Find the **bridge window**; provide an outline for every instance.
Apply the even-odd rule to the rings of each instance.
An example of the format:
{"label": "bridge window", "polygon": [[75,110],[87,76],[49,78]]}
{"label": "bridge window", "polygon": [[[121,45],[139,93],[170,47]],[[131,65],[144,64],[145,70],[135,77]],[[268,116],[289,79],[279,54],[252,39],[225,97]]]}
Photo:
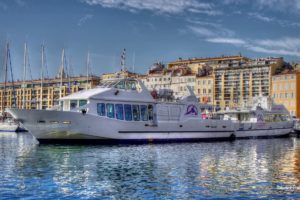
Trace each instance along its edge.
{"label": "bridge window", "polygon": [[141,119],[144,121],[148,121],[148,116],[147,107],[148,106],[144,105],[139,106],[141,107]]}
{"label": "bridge window", "polygon": [[125,115],[125,120],[128,121],[132,121],[132,106],[128,104],[126,104],[124,105]]}
{"label": "bridge window", "polygon": [[106,104],[107,116],[107,117],[112,118],[116,117],[115,116],[114,109],[114,104],[108,103]]}
{"label": "bridge window", "polygon": [[87,104],[87,100],[79,100],[79,107],[85,106]]}
{"label": "bridge window", "polygon": [[133,120],[136,121],[140,121],[140,114],[139,105],[132,105],[133,110],[132,108],[133,112]]}
{"label": "bridge window", "polygon": [[106,114],[105,104],[103,103],[98,103],[97,106],[97,111],[98,115],[103,116],[107,115]]}
{"label": "bridge window", "polygon": [[123,104],[115,104],[116,114],[116,118],[120,120],[124,120],[123,108]]}
{"label": "bridge window", "polygon": [[152,105],[148,105],[148,116],[150,121],[154,120],[153,119],[153,106]]}
{"label": "bridge window", "polygon": [[70,108],[71,110],[76,109],[77,105],[77,100],[71,100],[70,103]]}

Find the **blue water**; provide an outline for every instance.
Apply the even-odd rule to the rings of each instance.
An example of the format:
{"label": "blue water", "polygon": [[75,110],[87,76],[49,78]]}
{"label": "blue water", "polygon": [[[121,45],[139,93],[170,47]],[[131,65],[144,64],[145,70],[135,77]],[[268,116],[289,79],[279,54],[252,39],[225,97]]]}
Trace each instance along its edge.
{"label": "blue water", "polygon": [[247,198],[255,199],[286,198],[295,199],[300,198],[300,139],[295,138],[252,140],[239,140],[232,142],[192,143],[134,145],[96,146],[38,145],[35,140],[30,134],[0,133],[0,199],[13,199],[17,198],[26,199],[177,199],[230,198],[234,199]]}

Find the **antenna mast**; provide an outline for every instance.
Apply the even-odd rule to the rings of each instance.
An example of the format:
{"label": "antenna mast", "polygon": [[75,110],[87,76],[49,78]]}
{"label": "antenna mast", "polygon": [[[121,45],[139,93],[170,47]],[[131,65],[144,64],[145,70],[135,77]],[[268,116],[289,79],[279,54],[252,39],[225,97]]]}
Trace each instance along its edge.
{"label": "antenna mast", "polygon": [[122,69],[120,69],[124,72],[125,72],[125,68],[126,54],[126,50],[124,47],[123,52],[121,56],[121,65]]}
{"label": "antenna mast", "polygon": [[88,50],[87,59],[87,67],[86,65],[87,74],[86,79],[87,77],[86,82],[86,91],[88,88],[89,75],[90,61],[90,53]]}
{"label": "antenna mast", "polygon": [[40,94],[41,92],[40,97],[40,109],[42,109],[43,103],[43,87],[44,71],[44,44],[42,44],[42,54],[41,69],[41,89]]}
{"label": "antenna mast", "polygon": [[60,76],[60,91],[59,98],[62,98],[62,87],[64,72],[64,66],[65,52],[64,47],[62,50],[61,61]]}
{"label": "antenna mast", "polygon": [[25,84],[26,78],[27,58],[27,44],[25,41],[24,46],[24,55],[23,66],[24,64],[23,69],[23,80],[22,91],[23,95],[22,96],[22,109],[25,109],[26,105],[25,104]]}

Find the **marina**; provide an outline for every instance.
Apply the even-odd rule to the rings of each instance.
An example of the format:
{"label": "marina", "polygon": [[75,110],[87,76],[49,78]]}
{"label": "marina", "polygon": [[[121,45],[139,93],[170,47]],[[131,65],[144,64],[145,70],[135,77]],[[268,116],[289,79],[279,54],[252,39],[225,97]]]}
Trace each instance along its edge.
{"label": "marina", "polygon": [[76,198],[95,199],[122,199],[126,198],[135,199],[189,199],[226,198],[269,199],[274,198],[295,199],[299,198],[300,187],[299,183],[300,173],[299,161],[300,157],[300,138],[292,138],[236,140],[232,142],[159,144],[151,145],[88,145],[38,145],[35,139],[28,133],[17,134],[13,133],[0,133],[0,193],[1,199],[29,198],[34,199],[72,199]]}

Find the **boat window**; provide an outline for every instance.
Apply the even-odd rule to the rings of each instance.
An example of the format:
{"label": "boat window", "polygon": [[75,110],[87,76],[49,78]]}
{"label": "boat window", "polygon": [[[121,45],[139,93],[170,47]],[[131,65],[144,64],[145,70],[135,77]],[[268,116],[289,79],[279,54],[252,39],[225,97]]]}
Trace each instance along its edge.
{"label": "boat window", "polygon": [[77,106],[77,100],[71,100],[70,103],[70,109],[72,110],[76,108]]}
{"label": "boat window", "polygon": [[114,118],[115,117],[114,112],[114,104],[108,103],[106,104],[107,116],[107,117],[112,118]]}
{"label": "boat window", "polygon": [[132,109],[131,105],[127,104],[124,105],[125,115],[125,120],[128,121],[132,121]]}
{"label": "boat window", "polygon": [[132,108],[133,112],[133,120],[136,121],[140,121],[140,114],[139,105],[132,105],[133,110]]}
{"label": "boat window", "polygon": [[82,107],[86,105],[87,104],[87,100],[79,100],[79,107]]}
{"label": "boat window", "polygon": [[136,81],[132,80],[128,81],[127,79],[126,84],[126,89],[129,90],[136,90],[137,89],[137,85]]}
{"label": "boat window", "polygon": [[121,89],[125,89],[125,81],[123,80],[121,81],[115,85],[115,88]]}
{"label": "boat window", "polygon": [[146,105],[142,105],[140,106],[141,110],[141,119],[144,121],[148,121],[148,117],[147,106]]}
{"label": "boat window", "polygon": [[115,105],[116,113],[116,118],[120,120],[124,120],[123,108],[123,104],[117,104]]}
{"label": "boat window", "polygon": [[152,105],[148,105],[148,116],[150,121],[154,120],[153,119],[153,106]]}
{"label": "boat window", "polygon": [[62,101],[60,101],[60,110],[63,110],[64,102]]}
{"label": "boat window", "polygon": [[105,109],[105,104],[103,103],[98,103],[97,106],[97,111],[98,115],[103,116],[107,115],[106,114]]}

